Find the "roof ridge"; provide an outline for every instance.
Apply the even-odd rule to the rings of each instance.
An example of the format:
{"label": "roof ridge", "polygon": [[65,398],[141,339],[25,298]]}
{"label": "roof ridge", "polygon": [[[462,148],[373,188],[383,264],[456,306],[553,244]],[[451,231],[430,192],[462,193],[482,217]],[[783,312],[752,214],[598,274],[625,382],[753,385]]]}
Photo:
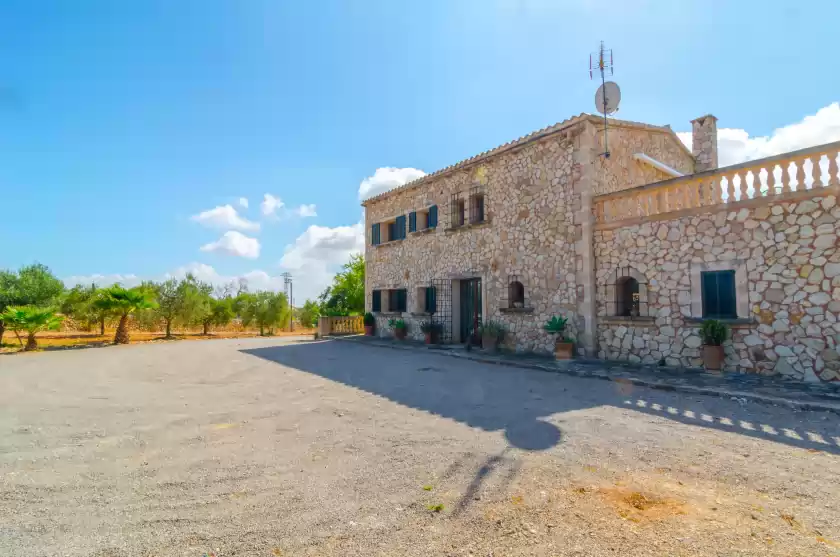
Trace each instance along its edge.
{"label": "roof ridge", "polygon": [[[465,167],[481,159],[485,159],[524,144],[535,139],[575,125],[586,119],[595,119],[602,121],[603,117],[583,112],[565,120],[544,127],[490,149],[484,151],[420,177],[399,186],[363,200],[361,205],[365,206],[371,202],[380,200],[395,193],[416,187],[432,179]],[[675,140],[687,150],[669,125],[661,126],[625,120],[609,119],[610,123],[628,125],[670,132],[674,136]]]}

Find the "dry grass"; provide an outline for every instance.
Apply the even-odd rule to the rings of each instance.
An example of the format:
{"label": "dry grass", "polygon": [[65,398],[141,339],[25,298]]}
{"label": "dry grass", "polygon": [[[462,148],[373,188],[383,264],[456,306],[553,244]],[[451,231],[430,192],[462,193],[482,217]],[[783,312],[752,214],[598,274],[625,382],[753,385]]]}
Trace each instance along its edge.
{"label": "dry grass", "polygon": [[[100,335],[96,332],[67,331],[51,332],[45,332],[37,334],[38,350],[50,350],[104,346],[113,343],[115,333],[115,329],[106,329],[105,335]],[[131,331],[131,344],[158,342],[168,342],[178,340],[202,340],[226,338],[240,338],[259,337],[259,330],[234,330],[230,331],[215,331],[206,336],[199,332],[174,332],[171,338],[165,338],[165,332]],[[13,353],[21,351],[21,347],[14,333],[6,330],[0,349],[0,353]],[[315,329],[297,329],[293,332],[284,331],[276,332],[272,335],[278,337],[314,334]]]}

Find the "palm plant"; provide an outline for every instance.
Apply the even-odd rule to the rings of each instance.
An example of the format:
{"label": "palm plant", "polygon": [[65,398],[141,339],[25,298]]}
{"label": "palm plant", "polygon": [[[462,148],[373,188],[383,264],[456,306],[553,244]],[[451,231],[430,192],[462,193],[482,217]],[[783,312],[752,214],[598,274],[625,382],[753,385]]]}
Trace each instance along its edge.
{"label": "palm plant", "polygon": [[55,330],[61,325],[62,317],[56,314],[54,308],[44,308],[33,306],[10,306],[0,316],[6,326],[15,332],[21,345],[23,345],[19,332],[24,330],[27,334],[27,341],[23,351],[29,351],[37,349],[36,333],[46,330]]}
{"label": "palm plant", "polygon": [[98,309],[110,312],[120,317],[113,344],[128,344],[130,339],[128,328],[128,319],[131,314],[139,310],[155,309],[157,305],[151,292],[143,288],[126,289],[118,285],[114,285],[106,290],[101,297],[94,302]]}

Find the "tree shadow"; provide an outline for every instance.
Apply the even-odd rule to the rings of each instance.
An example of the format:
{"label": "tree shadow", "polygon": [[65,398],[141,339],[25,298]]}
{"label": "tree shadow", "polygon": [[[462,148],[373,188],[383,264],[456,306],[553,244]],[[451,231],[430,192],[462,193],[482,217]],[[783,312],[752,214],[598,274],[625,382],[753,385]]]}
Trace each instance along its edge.
{"label": "tree shadow", "polygon": [[[797,412],[789,410],[774,412],[755,404],[741,406],[727,399],[666,392],[632,385],[497,365],[488,365],[465,359],[456,360],[444,355],[393,350],[338,341],[322,341],[246,349],[241,352],[350,386],[406,406],[460,422],[485,431],[503,431],[510,446],[525,451],[545,451],[563,443],[563,433],[549,418],[555,414],[599,406],[609,405],[655,415],[686,424],[730,432],[811,450],[840,454],[840,433],[837,416],[829,413]],[[495,464],[488,461],[488,472]]]}

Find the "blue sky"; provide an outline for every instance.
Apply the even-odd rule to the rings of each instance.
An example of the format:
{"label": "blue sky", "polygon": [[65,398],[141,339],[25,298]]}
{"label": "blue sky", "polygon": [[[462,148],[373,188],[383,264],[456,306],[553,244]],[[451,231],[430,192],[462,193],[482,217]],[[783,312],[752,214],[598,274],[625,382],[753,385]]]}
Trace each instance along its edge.
{"label": "blue sky", "polygon": [[[7,0],[0,5],[0,167],[2,203],[0,266],[14,268],[38,259],[68,280],[157,278],[190,269],[215,282],[246,274],[255,287],[278,287],[278,273],[292,270],[301,295],[316,295],[339,263],[359,246],[359,187],[366,178],[373,189],[396,185],[418,169],[429,172],[575,114],[592,111],[595,85],[587,76],[588,56],[602,38],[615,50],[616,74],[624,96],[618,117],[688,130],[690,119],[710,112],[718,116],[732,160],[766,155],[771,149],[840,139],[840,74],[835,73],[840,2],[668,1],[664,2],[433,0],[412,3],[389,1],[220,1]],[[269,216],[260,210],[266,194],[283,201]],[[375,172],[385,166],[404,170]]]}

